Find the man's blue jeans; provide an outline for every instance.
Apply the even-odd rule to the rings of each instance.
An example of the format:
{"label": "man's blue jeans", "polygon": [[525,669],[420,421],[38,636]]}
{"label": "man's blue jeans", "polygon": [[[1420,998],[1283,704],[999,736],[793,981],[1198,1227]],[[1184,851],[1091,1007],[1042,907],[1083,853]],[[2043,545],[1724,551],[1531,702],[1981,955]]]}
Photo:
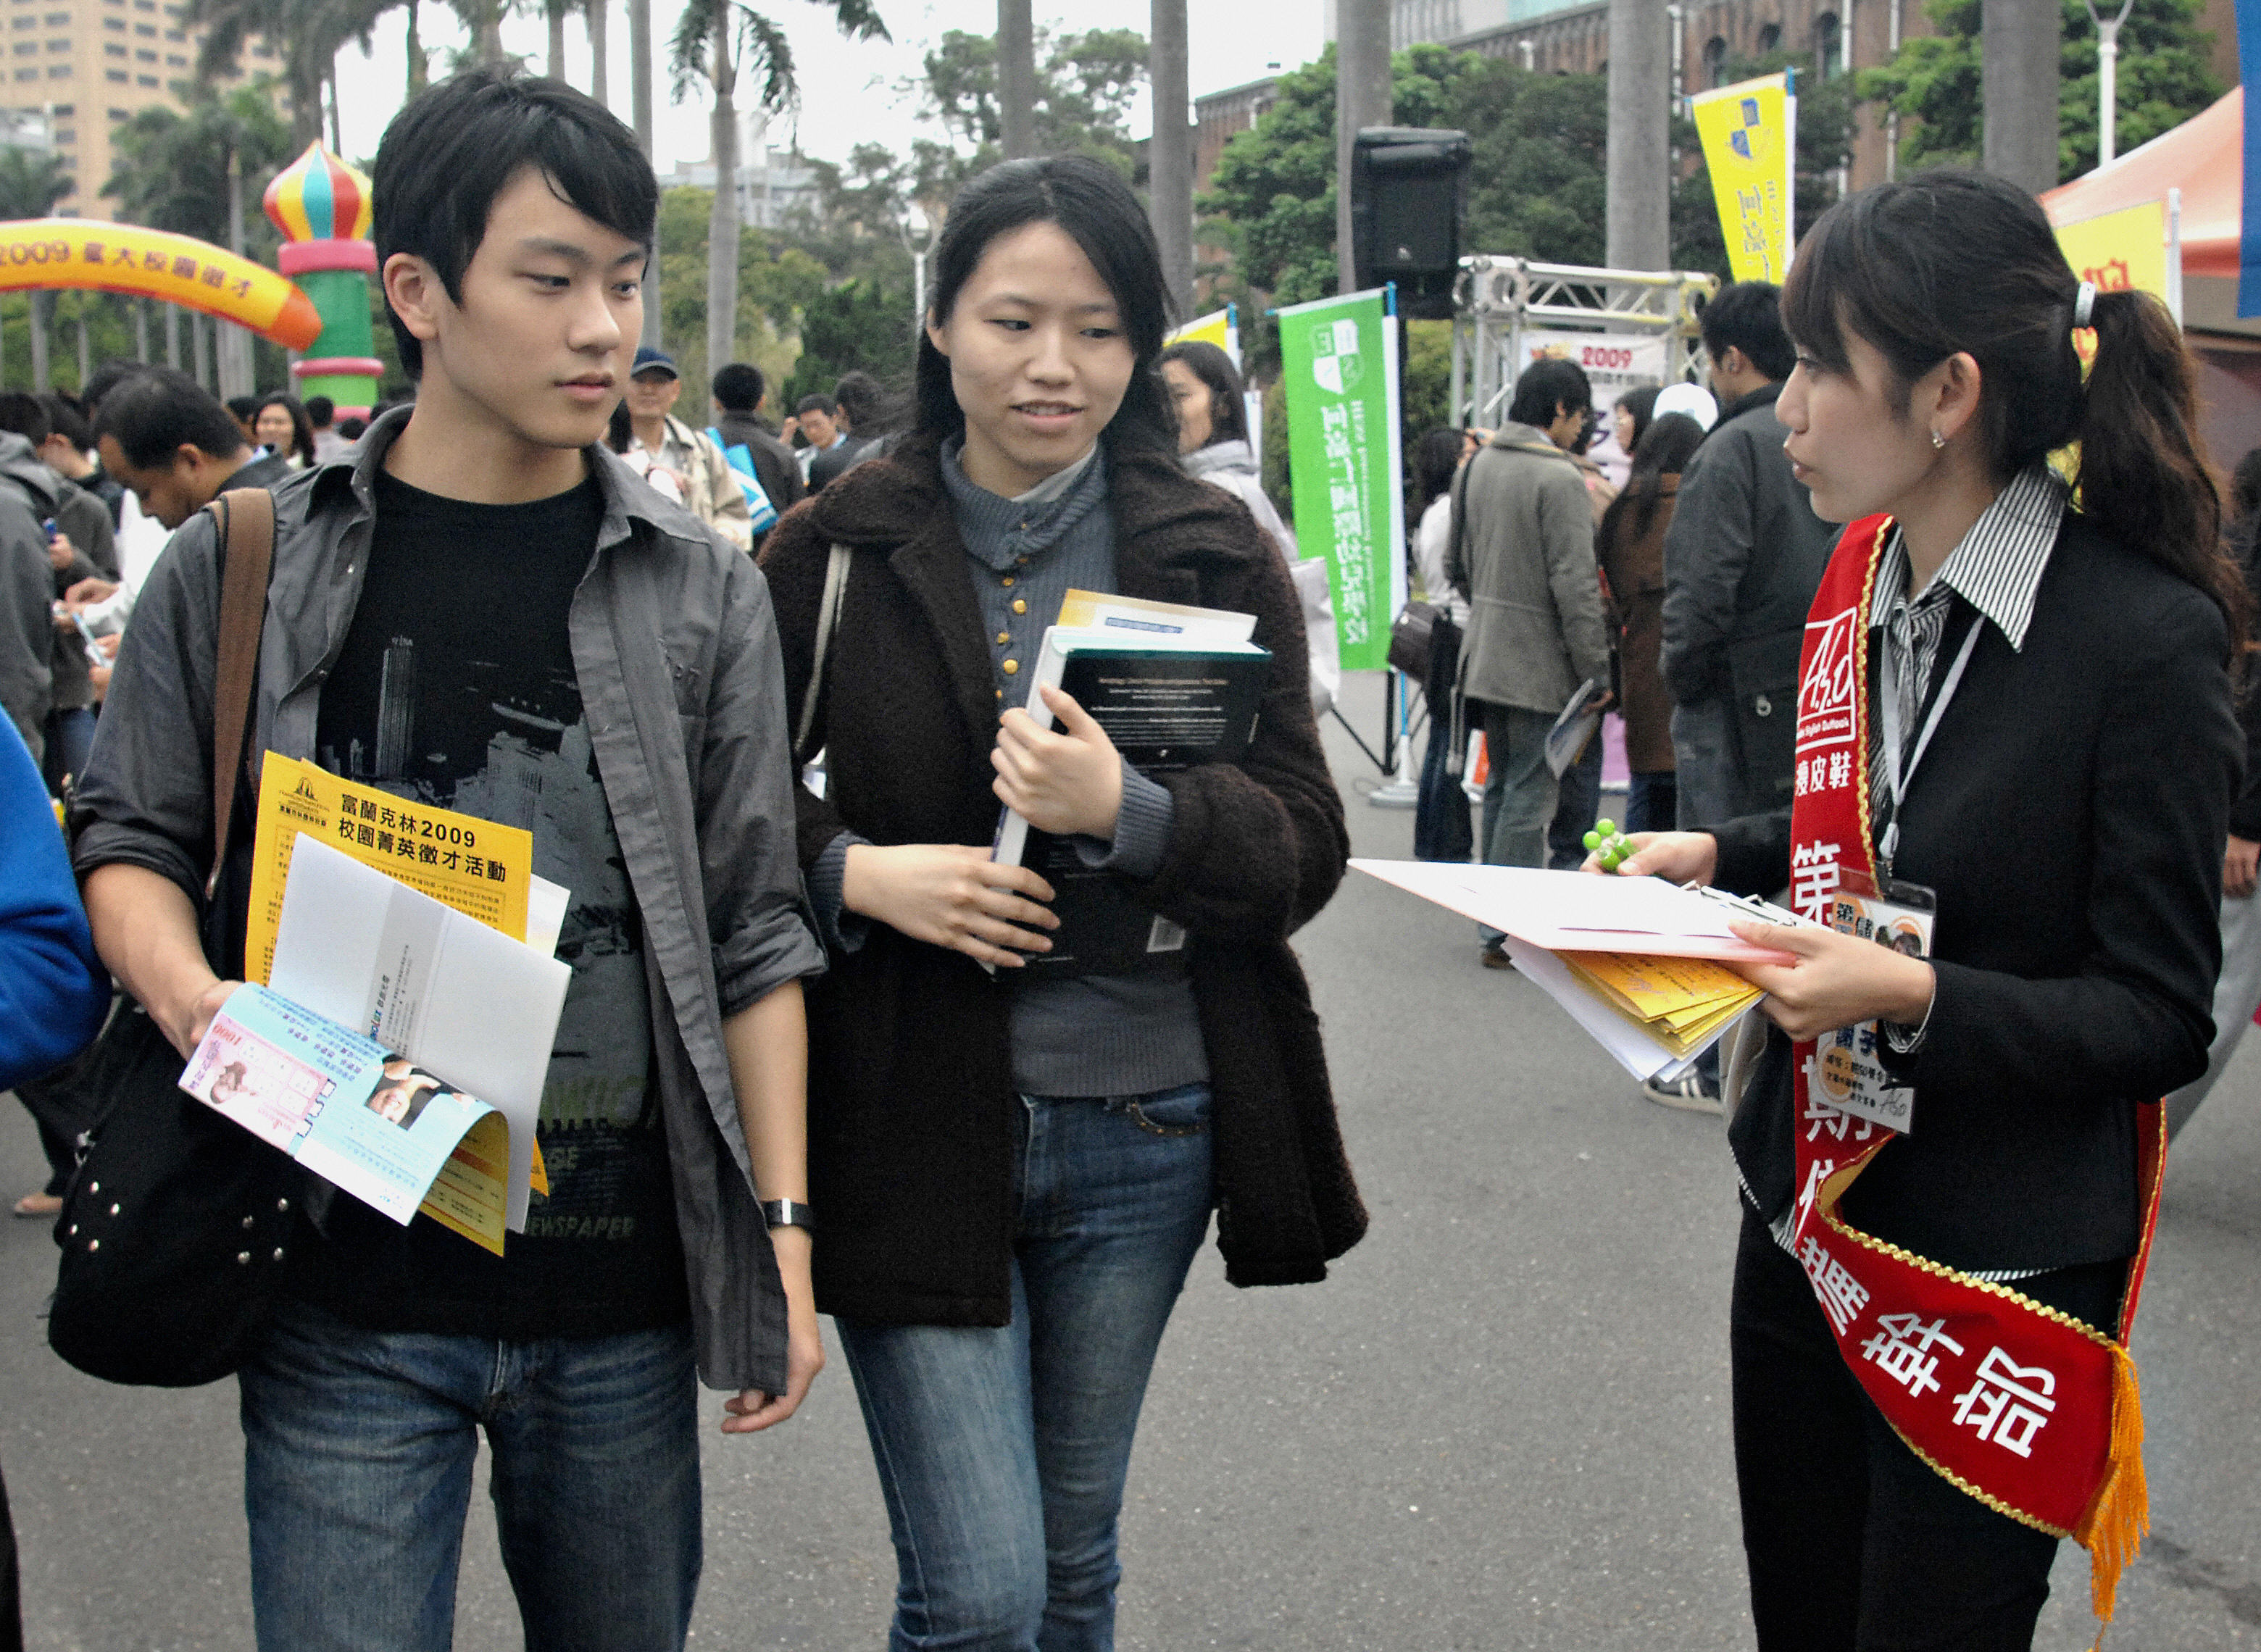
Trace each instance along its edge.
{"label": "man's blue jeans", "polygon": [[520,1605],[528,1652],[680,1652],[687,1632],[702,1556],[694,1360],[689,1327],[520,1343],[475,1337],[366,1332],[312,1306],[285,1301],[258,1354],[240,1374],[255,1617],[260,1652],[443,1652],[452,1642],[456,1577],[479,1427],[484,1427],[493,1456],[491,1483],[505,1564]]}
{"label": "man's blue jeans", "polygon": [[[1556,718],[1549,714],[1489,702],[1471,702],[1471,716],[1480,708],[1486,744],[1487,776],[1483,791],[1478,849],[1481,864],[1544,868],[1547,862],[1547,833],[1559,802],[1559,782],[1546,763],[1545,741]],[[1479,924],[1479,938],[1486,948],[1497,948],[1503,938],[1500,930]]]}
{"label": "man's blue jeans", "polygon": [[865,1416],[899,1559],[898,1602],[889,1647],[978,1652],[1108,1652],[1114,1643],[1118,1515],[1138,1414],[1159,1342],[1206,1228],[1211,1197],[1209,1087],[1195,1085],[1132,1097],[1028,1097],[1016,1162],[1011,1324],[1001,1328],[895,1325],[843,1318],[835,1321]]}

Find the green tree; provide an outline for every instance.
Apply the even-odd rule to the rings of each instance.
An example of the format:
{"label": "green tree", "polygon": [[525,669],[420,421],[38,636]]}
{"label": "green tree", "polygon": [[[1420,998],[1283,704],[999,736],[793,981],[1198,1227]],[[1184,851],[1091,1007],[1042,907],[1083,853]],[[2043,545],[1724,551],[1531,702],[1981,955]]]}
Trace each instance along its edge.
{"label": "green tree", "polygon": [[[1464,250],[1525,256],[1547,262],[1597,263],[1604,243],[1605,88],[1600,77],[1532,74],[1507,61],[1422,44],[1393,57],[1393,101],[1398,125],[1465,129],[1475,149]],[[1335,291],[1335,65],[1331,47],[1317,61],[1281,77],[1277,100],[1254,126],[1229,141],[1197,208],[1205,215],[1202,240],[1228,246],[1247,285],[1282,304],[1305,301]]]}
{"label": "green tree", "polygon": [[[1800,232],[1838,198],[1834,169],[1850,164],[1856,94],[1855,79],[1839,74],[1825,81],[1802,71],[1798,81],[1797,162],[1795,177],[1795,226]],[[1712,273],[1726,280],[1731,273],[1713,188],[1693,120],[1674,121],[1671,141],[1677,151],[1694,159],[1693,169],[1674,182],[1671,197],[1672,259],[1675,269]],[[1761,59],[1730,61],[1722,70],[1723,85],[1810,64],[1805,55],[1778,53]]]}
{"label": "green tree", "polygon": [[[739,0],[688,0],[670,47],[674,98],[679,102],[703,82],[711,95],[710,140],[716,175],[708,236],[707,341],[709,358],[724,354],[736,336],[737,269],[741,225],[737,195],[737,142],[736,85],[742,70],[754,81],[756,105],[774,114],[790,111],[799,103],[792,52],[781,25]],[[855,40],[888,40],[886,29],[869,0],[816,0],[829,6],[843,33]]]}
{"label": "green tree", "polygon": [[115,132],[113,170],[98,192],[116,202],[118,215],[126,221],[197,237],[225,248],[232,244],[230,169],[240,166],[244,242],[248,255],[269,262],[277,237],[255,205],[275,172],[296,154],[294,134],[276,112],[266,83],[219,94],[207,88],[193,90],[186,111],[156,104],[140,111]]}
{"label": "green tree", "polygon": [[838,377],[851,370],[863,370],[892,389],[908,389],[915,363],[915,338],[908,286],[858,278],[827,290],[804,308],[800,321],[801,354],[779,398],[779,407],[788,410],[802,395],[831,392]]}
{"label": "green tree", "polygon": [[[801,312],[823,293],[829,282],[825,268],[801,248],[758,230],[742,236],[738,250],[738,294],[735,332],[726,359],[746,361],[759,366],[772,383],[781,383],[799,354],[798,335]],[[657,225],[658,268],[654,290],[647,300],[660,305],[663,341],[675,356],[687,385],[701,386],[712,372],[707,333],[708,245],[712,191],[689,187],[667,190],[661,198]]]}
{"label": "green tree", "polygon": [[[1917,124],[1903,128],[1899,160],[1905,167],[1975,163],[1981,149],[1980,0],[1930,0],[1925,10],[1938,33],[1908,40],[1888,64],[1859,72],[1859,96],[1884,103]],[[2117,147],[2122,154],[2207,108],[2223,90],[2208,67],[2213,38],[2199,27],[2200,0],[2136,0],[2120,33],[2115,126]],[[2083,0],[2062,0],[2059,179],[2067,181],[2093,168],[2097,157],[2098,38]]]}
{"label": "green tree", "polygon": [[[1136,151],[1127,130],[1130,104],[1146,79],[1147,41],[1134,29],[1102,29],[1058,33],[1039,28],[1036,32],[1037,68],[1034,129],[1037,154],[1087,154],[1112,163],[1128,178],[1133,174]],[[951,30],[927,54],[920,77],[900,84],[898,92],[919,98],[923,113],[946,132],[956,162],[942,180],[945,197],[957,183],[1001,158],[1002,119],[999,95],[995,37]]]}

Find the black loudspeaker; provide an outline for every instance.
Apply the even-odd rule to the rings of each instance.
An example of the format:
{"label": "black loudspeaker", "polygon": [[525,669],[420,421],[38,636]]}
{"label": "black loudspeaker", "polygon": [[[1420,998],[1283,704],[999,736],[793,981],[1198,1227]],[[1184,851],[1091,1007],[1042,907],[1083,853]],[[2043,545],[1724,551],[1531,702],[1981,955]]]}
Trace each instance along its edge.
{"label": "black loudspeaker", "polygon": [[1450,319],[1473,150],[1468,133],[1455,130],[1382,127],[1361,129],[1356,135],[1353,157],[1351,217],[1355,278],[1360,291],[1393,281],[1397,284],[1399,313],[1412,319]]}

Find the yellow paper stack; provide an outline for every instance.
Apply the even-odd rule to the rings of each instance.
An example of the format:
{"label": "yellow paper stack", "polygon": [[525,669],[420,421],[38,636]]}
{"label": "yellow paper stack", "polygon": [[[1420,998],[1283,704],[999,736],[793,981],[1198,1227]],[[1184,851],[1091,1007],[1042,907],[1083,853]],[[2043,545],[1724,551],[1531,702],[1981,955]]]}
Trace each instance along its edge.
{"label": "yellow paper stack", "polygon": [[1761,990],[1721,964],[1701,959],[1595,952],[1563,951],[1555,954],[1592,996],[1643,1030],[1681,1057],[1700,1048],[1707,1036],[1762,997]]}

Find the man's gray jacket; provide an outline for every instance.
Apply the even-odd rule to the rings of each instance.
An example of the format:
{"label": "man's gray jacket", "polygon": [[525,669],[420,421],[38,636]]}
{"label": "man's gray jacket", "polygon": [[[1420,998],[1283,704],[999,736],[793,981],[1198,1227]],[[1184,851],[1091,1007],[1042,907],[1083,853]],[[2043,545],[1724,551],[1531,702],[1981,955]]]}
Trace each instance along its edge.
{"label": "man's gray jacket", "polygon": [[[600,444],[585,450],[605,495],[604,523],[569,613],[571,643],[598,765],[644,929],[653,1038],[701,1376],[712,1387],[784,1391],[786,1309],[751,1175],[721,1033],[721,1021],[784,984],[823,969],[799,879],[780,659],[766,582],[750,559],[647,487]],[[177,533],[147,578],[128,630],[72,822],[79,876],[110,862],[140,865],[173,880],[200,906],[211,852],[212,709],[217,644],[219,560],[212,518],[200,513]],[[277,542],[255,700],[253,750],[312,759],[320,689],[343,647],[365,572],[373,523],[372,478],[410,410],[381,420],[353,455],[293,475],[275,488]]]}
{"label": "man's gray jacket", "polygon": [[1662,667],[1673,698],[1680,706],[1728,705],[1739,812],[1759,812],[1789,802],[1793,761],[1795,690],[1805,619],[1840,528],[1814,516],[1807,488],[1796,479],[1782,443],[1786,432],[1773,411],[1781,386],[1771,384],[1734,402],[1684,470],[1666,542]]}
{"label": "man's gray jacket", "polygon": [[[0,708],[17,726],[36,761],[43,752],[45,721],[54,703],[56,636],[52,616],[55,586],[45,535],[30,494],[8,485],[5,470],[0,470]],[[0,432],[0,454],[11,442],[30,455],[29,442],[12,433]]]}
{"label": "man's gray jacket", "polygon": [[1461,691],[1468,698],[1554,715],[1585,679],[1610,685],[1609,659],[1593,541],[1594,522],[1585,480],[1576,463],[1535,427],[1509,422],[1468,463],[1461,506],[1463,519],[1448,575],[1470,600],[1470,620],[1461,654]]}

